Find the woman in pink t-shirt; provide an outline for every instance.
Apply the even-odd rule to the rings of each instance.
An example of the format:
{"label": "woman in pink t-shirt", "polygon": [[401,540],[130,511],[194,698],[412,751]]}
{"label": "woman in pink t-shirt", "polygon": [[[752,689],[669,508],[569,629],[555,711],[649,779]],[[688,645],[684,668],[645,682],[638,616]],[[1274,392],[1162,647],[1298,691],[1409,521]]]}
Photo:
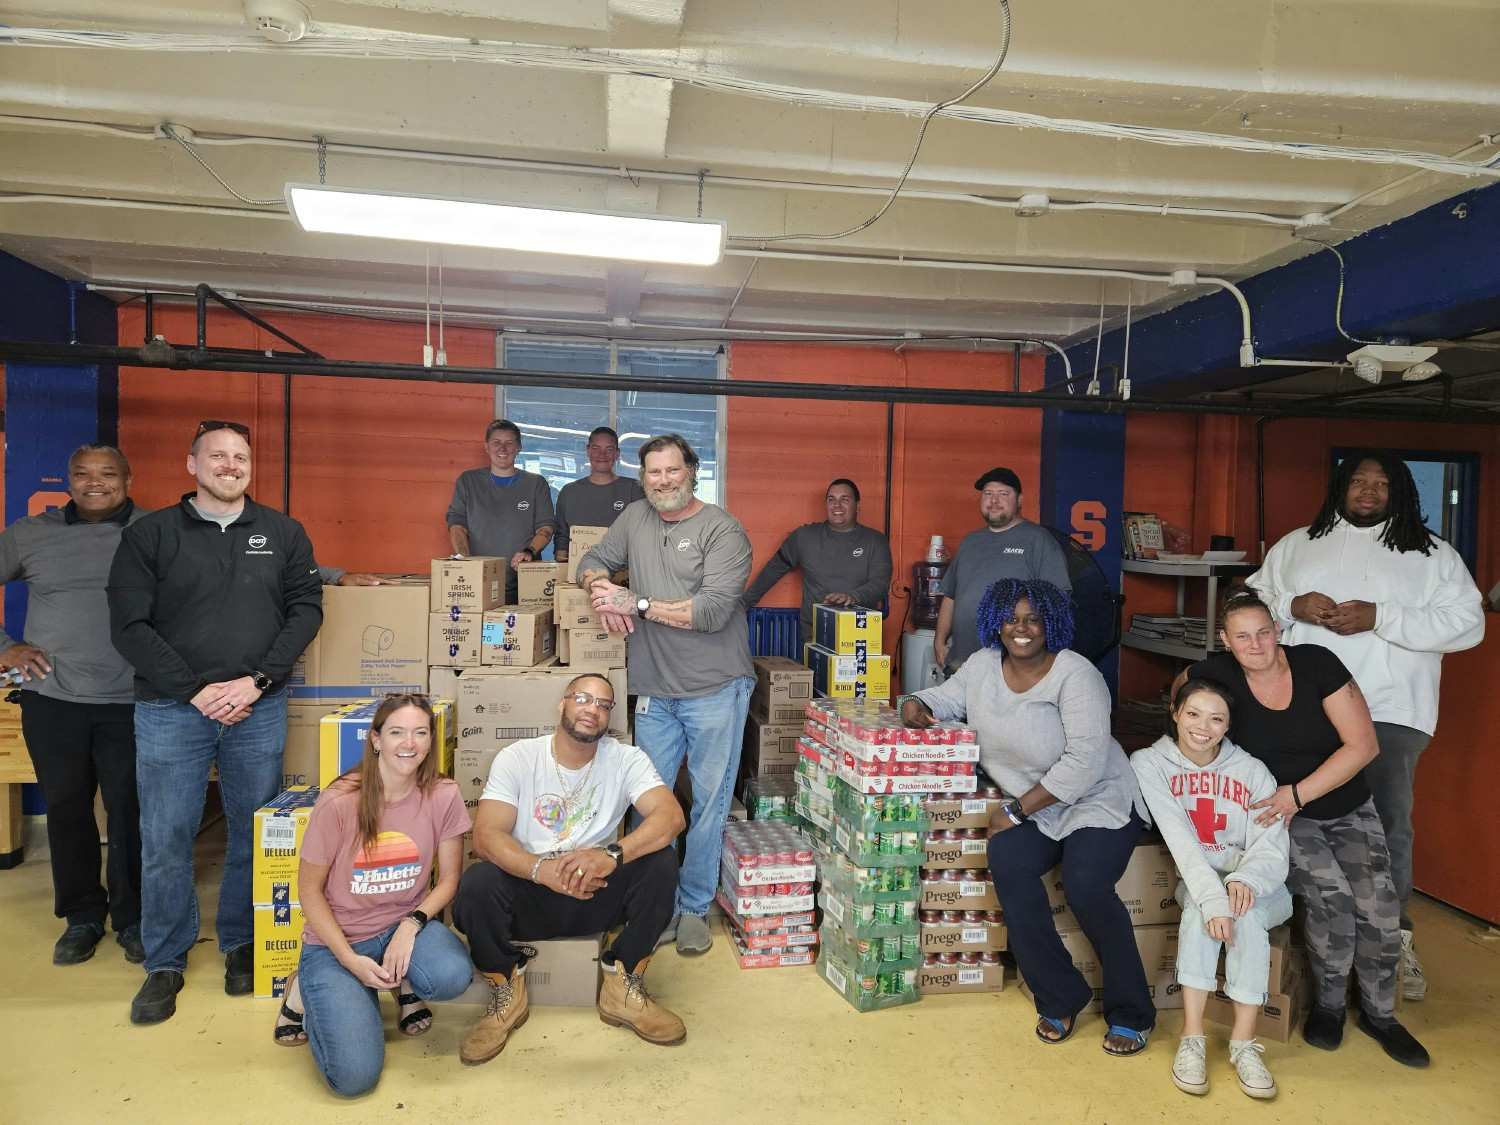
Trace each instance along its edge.
{"label": "woman in pink t-shirt", "polygon": [[330,1089],[349,1096],[364,1093],[377,1083],[383,1066],[385,1043],[377,992],[390,990],[400,1007],[399,1029],[407,1035],[420,1035],[432,1025],[425,999],[449,1000],[466,990],[474,972],[465,946],[445,925],[428,919],[452,901],[462,869],[462,840],[471,823],[455,782],[438,774],[437,756],[432,753],[433,712],[427,696],[408,694],[389,697],[376,709],[360,765],[333,781],[316,801],[300,852],[299,895],[306,922],[298,970],[289,979],[275,1029],[275,1042],[292,1047],[306,1041]]}

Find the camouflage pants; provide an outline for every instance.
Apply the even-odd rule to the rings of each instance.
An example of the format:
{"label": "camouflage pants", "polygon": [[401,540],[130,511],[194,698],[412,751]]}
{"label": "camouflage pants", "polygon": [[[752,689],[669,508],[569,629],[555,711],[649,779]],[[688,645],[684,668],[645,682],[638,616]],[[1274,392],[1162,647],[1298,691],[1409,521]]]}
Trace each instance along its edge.
{"label": "camouflage pants", "polygon": [[1368,800],[1345,816],[1318,821],[1299,815],[1291,820],[1289,890],[1304,897],[1307,913],[1304,936],[1316,1003],[1327,1010],[1344,1010],[1351,968],[1357,976],[1364,1011],[1375,1020],[1394,1018],[1395,984],[1401,947],[1399,909],[1383,830],[1372,801]]}

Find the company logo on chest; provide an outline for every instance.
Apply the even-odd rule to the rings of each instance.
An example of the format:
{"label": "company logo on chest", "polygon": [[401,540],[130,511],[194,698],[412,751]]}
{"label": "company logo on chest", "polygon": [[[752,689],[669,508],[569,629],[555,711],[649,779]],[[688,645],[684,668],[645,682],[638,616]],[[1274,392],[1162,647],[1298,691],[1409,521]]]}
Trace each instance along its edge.
{"label": "company logo on chest", "polygon": [[269,545],[268,537],[263,534],[257,533],[249,536],[247,540],[247,548],[244,554],[251,555],[274,555],[274,550]]}

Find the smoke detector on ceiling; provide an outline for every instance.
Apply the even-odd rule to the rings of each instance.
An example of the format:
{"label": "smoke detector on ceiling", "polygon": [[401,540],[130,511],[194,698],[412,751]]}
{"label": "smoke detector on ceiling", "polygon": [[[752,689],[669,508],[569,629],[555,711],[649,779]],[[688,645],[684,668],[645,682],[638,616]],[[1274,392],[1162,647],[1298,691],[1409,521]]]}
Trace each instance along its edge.
{"label": "smoke detector on ceiling", "polygon": [[248,23],[261,36],[271,42],[281,44],[294,42],[304,37],[310,25],[310,15],[306,7],[294,0],[245,0],[244,11]]}

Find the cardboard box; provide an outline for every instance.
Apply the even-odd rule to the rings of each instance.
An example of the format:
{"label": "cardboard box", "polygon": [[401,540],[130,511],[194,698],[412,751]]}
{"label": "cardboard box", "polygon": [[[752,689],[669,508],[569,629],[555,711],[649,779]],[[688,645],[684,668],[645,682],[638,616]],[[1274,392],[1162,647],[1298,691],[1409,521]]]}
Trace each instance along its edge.
{"label": "cardboard box", "polygon": [[[527,963],[525,972],[529,1001],[534,1006],[592,1007],[596,1004],[602,979],[600,961],[606,933],[587,936],[536,941],[518,937],[515,942],[535,949],[537,955]],[[491,994],[483,976],[476,972],[474,983],[453,1002],[461,1003],[486,1004]]]}
{"label": "cardboard box", "polygon": [[1005,976],[1004,966],[1000,964],[987,965],[924,966],[919,970],[918,987],[923,997],[940,994],[975,993],[991,993],[1003,991]]}
{"label": "cardboard box", "polygon": [[296,883],[299,851],[309,818],[320,791],[316,786],[299,786],[284,792],[254,814],[252,845],[252,902],[260,904],[297,902]]}
{"label": "cardboard box", "polygon": [[883,614],[880,610],[863,607],[839,607],[820,603],[813,606],[813,642],[823,648],[840,655],[878,655],[882,649]]}
{"label": "cardboard box", "polygon": [[924,840],[925,858],[922,866],[935,869],[986,869],[988,864],[987,849],[988,843],[985,839],[933,840],[929,834]]}
{"label": "cardboard box", "polygon": [[430,617],[428,648],[428,658],[430,666],[475,667],[481,665],[481,639],[484,614],[432,613]]}
{"label": "cardboard box", "polygon": [[296,665],[288,681],[289,699],[346,703],[396,692],[426,693],[428,689],[428,589],[424,582],[402,585],[323,587],[323,620],[320,631]]}
{"label": "cardboard box", "polygon": [[942,923],[920,924],[920,949],[924,954],[953,953],[1003,952],[1008,949],[1008,932],[1003,923]]}
{"label": "cardboard box", "polygon": [[780,656],[764,656],[753,659],[756,681],[750,700],[750,710],[762,716],[767,722],[781,724],[803,722],[806,702],[811,699],[813,677],[811,669],[789,658]]}
{"label": "cardboard box", "polygon": [[0,723],[0,784],[11,784],[30,783],[36,781],[33,765],[18,721]]}
{"label": "cardboard box", "polygon": [[[1305,953],[1301,947],[1293,944],[1292,927],[1286,923],[1270,929],[1267,934],[1270,946],[1269,961],[1268,993],[1284,992],[1294,976],[1305,975]],[[1217,979],[1221,989],[1226,979],[1226,951],[1221,947],[1216,972]],[[1360,1001],[1356,991],[1352,996],[1355,1004]]]}
{"label": "cardboard box", "polygon": [[1002,803],[1000,799],[990,799],[974,797],[950,798],[935,798],[924,801],[923,810],[930,820],[932,830],[946,829],[987,828],[992,813]]}
{"label": "cardboard box", "polygon": [[566,638],[567,653],[559,652],[559,659],[575,669],[626,667],[627,639],[625,635],[590,629],[569,629],[559,633]]}
{"label": "cardboard box", "polygon": [[274,903],[257,903],[254,908],[254,995],[258,998],[280,997],[284,994],[287,977],[297,968],[305,925],[305,918],[299,904],[293,900]]}
{"label": "cardboard box", "polygon": [[[1115,886],[1131,917],[1132,926],[1139,927],[1179,921],[1182,912],[1175,898],[1178,875],[1169,850],[1164,843],[1148,841],[1137,846],[1123,876]],[[1062,888],[1061,869],[1056,867],[1044,877],[1057,928],[1061,930],[1076,930],[1080,927],[1076,917],[1067,906]]]}
{"label": "cardboard box", "polygon": [[[467,670],[458,678],[458,745],[474,749],[505,745],[517,739],[549,733],[555,729],[559,720],[558,703],[568,682],[579,673],[574,669],[557,665],[528,668],[487,667]],[[630,715],[626,700],[626,674],[624,668],[601,671],[613,687],[617,704],[610,713],[608,733],[621,738],[628,736]]]}
{"label": "cardboard box", "polygon": [[461,669],[445,666],[431,666],[429,670],[429,693],[432,698],[451,699],[457,700],[457,684]]}
{"label": "cardboard box", "polygon": [[741,774],[745,777],[791,775],[795,770],[799,758],[798,743],[802,733],[802,724],[772,724],[752,712],[747,721],[742,759]]}
{"label": "cardboard box", "polygon": [[[1289,1042],[1300,1024],[1306,1007],[1309,984],[1303,979],[1294,975],[1284,991],[1270,993],[1257,1016],[1254,1033],[1257,1038],[1280,1043]],[[1234,1019],[1234,1003],[1220,991],[1208,995],[1204,1015],[1206,1020],[1231,1026]]]}
{"label": "cardboard box", "polygon": [[814,693],[839,698],[851,697],[855,698],[888,699],[890,694],[891,657],[877,654],[863,655],[840,655],[810,642],[804,646],[804,662],[813,672]]}
{"label": "cardboard box", "polygon": [[[319,727],[319,785],[326,786],[341,774],[357,765],[362,757],[367,736],[376,711],[383,701],[369,700],[344,705],[321,719]],[[437,755],[440,773],[451,777],[457,737],[457,727],[454,702],[450,700],[431,700],[435,722],[431,751]]]}
{"label": "cardboard box", "polygon": [[288,725],[283,757],[283,791],[299,786],[317,786],[319,782],[320,758],[320,725],[322,718],[333,713],[342,705],[335,702],[293,700],[288,702]]}
{"label": "cardboard box", "polygon": [[574,585],[561,583],[556,586],[553,597],[554,620],[559,629],[581,628],[599,630],[603,628],[601,620],[593,608],[590,594]]}
{"label": "cardboard box", "polygon": [[[1176,959],[1178,940],[1178,925],[1137,926],[1133,932],[1154,1004],[1158,1010],[1182,1008],[1180,988],[1176,981]],[[1060,931],[1060,936],[1073,962],[1095,993],[1095,1001],[1083,1011],[1098,1011],[1103,972],[1095,952],[1081,930]]]}
{"label": "cardboard box", "polygon": [[569,526],[568,558],[565,573],[565,582],[577,584],[579,564],[587,553],[601,541],[608,529],[603,527],[589,526]]}
{"label": "cardboard box", "polygon": [[487,611],[483,616],[481,663],[485,665],[513,667],[529,667],[554,658],[553,641],[553,611],[550,606],[535,604],[518,604]]}
{"label": "cardboard box", "polygon": [[454,775],[472,819],[481,796],[486,786],[494,760],[506,746],[481,748],[461,748],[457,751]]}
{"label": "cardboard box", "polygon": [[919,904],[919,910],[1000,910],[1000,905],[991,880],[967,877],[972,873],[966,871],[964,881],[923,880],[921,897]]}
{"label": "cardboard box", "polygon": [[430,613],[481,613],[503,605],[506,586],[507,560],[497,557],[474,556],[462,559],[433,559],[431,566]]}
{"label": "cardboard box", "polygon": [[562,565],[555,562],[536,561],[522,564],[516,568],[518,589],[517,600],[522,603],[551,602],[554,595],[556,585],[562,571]]}

